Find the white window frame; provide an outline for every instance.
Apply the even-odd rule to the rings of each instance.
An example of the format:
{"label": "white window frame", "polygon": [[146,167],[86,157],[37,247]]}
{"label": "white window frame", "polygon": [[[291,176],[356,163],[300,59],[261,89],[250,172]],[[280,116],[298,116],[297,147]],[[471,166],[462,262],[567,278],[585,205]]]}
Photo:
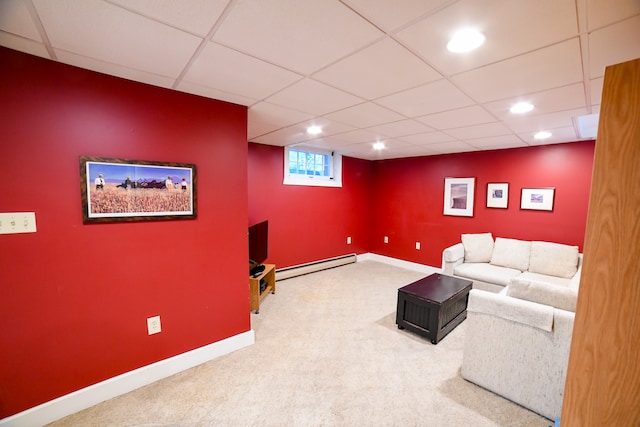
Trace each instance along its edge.
{"label": "white window frame", "polygon": [[[284,152],[284,175],[283,184],[288,185],[314,186],[331,187],[342,187],[342,155],[338,153],[313,147],[303,146],[296,146],[292,147],[286,146]],[[289,153],[291,149],[296,150],[303,151],[325,155],[329,154],[332,162],[331,168],[332,172],[332,177],[292,174],[289,171]]]}

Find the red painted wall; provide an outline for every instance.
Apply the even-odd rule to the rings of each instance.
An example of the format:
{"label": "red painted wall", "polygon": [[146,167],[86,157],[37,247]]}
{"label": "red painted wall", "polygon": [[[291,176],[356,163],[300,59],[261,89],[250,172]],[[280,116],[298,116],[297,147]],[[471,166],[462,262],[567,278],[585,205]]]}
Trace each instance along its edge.
{"label": "red painted wall", "polygon": [[[343,188],[333,188],[283,185],[284,147],[279,147],[250,143],[248,157],[249,225],[269,219],[269,263],[275,263],[277,268],[285,267],[351,253],[364,253],[369,251],[370,244],[372,215],[370,211],[371,183],[371,162],[343,156]],[[352,244],[347,244],[347,236],[352,237]]]}
{"label": "red painted wall", "polygon": [[[1,143],[0,170],[6,181],[0,188],[0,212],[36,211],[38,233],[0,236],[0,419],[116,375],[249,330],[247,271],[247,225],[268,219],[270,226],[270,262],[284,267],[349,253],[371,252],[439,267],[442,248],[459,241],[461,233],[490,231],[499,236],[583,245],[594,146],[593,142],[371,162],[347,157],[343,158],[343,188],[283,186],[283,147],[246,143],[246,108],[97,74],[0,48]],[[198,166],[198,220],[82,225],[78,157],[82,155],[194,163]],[[444,177],[477,177],[474,218],[443,216]],[[519,204],[521,187],[556,187],[554,212],[520,211]],[[487,182],[510,182],[508,210],[485,208]],[[145,318],[160,314],[164,332],[148,337]],[[420,251],[415,250],[415,241],[423,243]]]}
{"label": "red painted wall", "polygon": [[[444,248],[460,241],[461,233],[492,232],[495,237],[550,241],[580,246],[581,251],[584,240],[593,161],[594,141],[544,146],[381,161],[373,163],[373,204],[375,208],[371,252],[438,267],[441,265],[441,253]],[[444,181],[446,177],[476,177],[474,217],[443,216]],[[522,187],[556,187],[554,212],[520,210],[520,195]],[[509,203],[507,209],[486,208],[487,186],[488,182],[509,182]],[[384,235],[389,236],[389,244],[382,243]],[[414,249],[417,241],[421,242],[421,250]]]}
{"label": "red painted wall", "polygon": [[[110,77],[0,48],[1,156],[0,212],[35,211],[38,231],[33,234],[0,235],[0,419],[119,374],[250,330],[247,278],[247,172],[246,107],[221,102]],[[198,218],[193,220],[82,225],[78,160],[80,155],[192,163],[197,164],[198,192]],[[162,333],[148,337],[146,317],[161,315]]]}

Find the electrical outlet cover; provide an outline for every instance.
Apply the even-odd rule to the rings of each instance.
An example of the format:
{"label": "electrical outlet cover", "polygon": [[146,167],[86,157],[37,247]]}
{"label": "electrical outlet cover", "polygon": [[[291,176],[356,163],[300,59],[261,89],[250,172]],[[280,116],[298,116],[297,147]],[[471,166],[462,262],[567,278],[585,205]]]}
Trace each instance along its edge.
{"label": "electrical outlet cover", "polygon": [[161,331],[161,327],[160,316],[155,316],[147,319],[148,333],[150,335],[154,334],[162,332]]}

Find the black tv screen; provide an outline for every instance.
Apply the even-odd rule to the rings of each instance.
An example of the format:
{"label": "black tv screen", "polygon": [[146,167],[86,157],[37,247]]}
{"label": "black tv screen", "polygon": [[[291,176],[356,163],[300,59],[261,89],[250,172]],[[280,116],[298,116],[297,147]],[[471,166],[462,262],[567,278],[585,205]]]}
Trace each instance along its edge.
{"label": "black tv screen", "polygon": [[261,265],[267,258],[268,254],[268,220],[249,226],[248,236],[249,248],[249,256],[250,270],[257,265]]}

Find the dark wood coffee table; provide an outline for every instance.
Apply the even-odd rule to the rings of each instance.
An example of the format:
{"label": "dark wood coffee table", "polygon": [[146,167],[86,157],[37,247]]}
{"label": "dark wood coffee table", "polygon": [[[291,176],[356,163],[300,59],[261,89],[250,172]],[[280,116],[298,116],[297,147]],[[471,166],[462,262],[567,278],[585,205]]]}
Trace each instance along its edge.
{"label": "dark wood coffee table", "polygon": [[433,344],[437,343],[465,319],[469,292],[473,282],[440,274],[433,274],[415,282],[398,289],[397,311],[396,320],[399,329],[407,329],[431,340]]}

